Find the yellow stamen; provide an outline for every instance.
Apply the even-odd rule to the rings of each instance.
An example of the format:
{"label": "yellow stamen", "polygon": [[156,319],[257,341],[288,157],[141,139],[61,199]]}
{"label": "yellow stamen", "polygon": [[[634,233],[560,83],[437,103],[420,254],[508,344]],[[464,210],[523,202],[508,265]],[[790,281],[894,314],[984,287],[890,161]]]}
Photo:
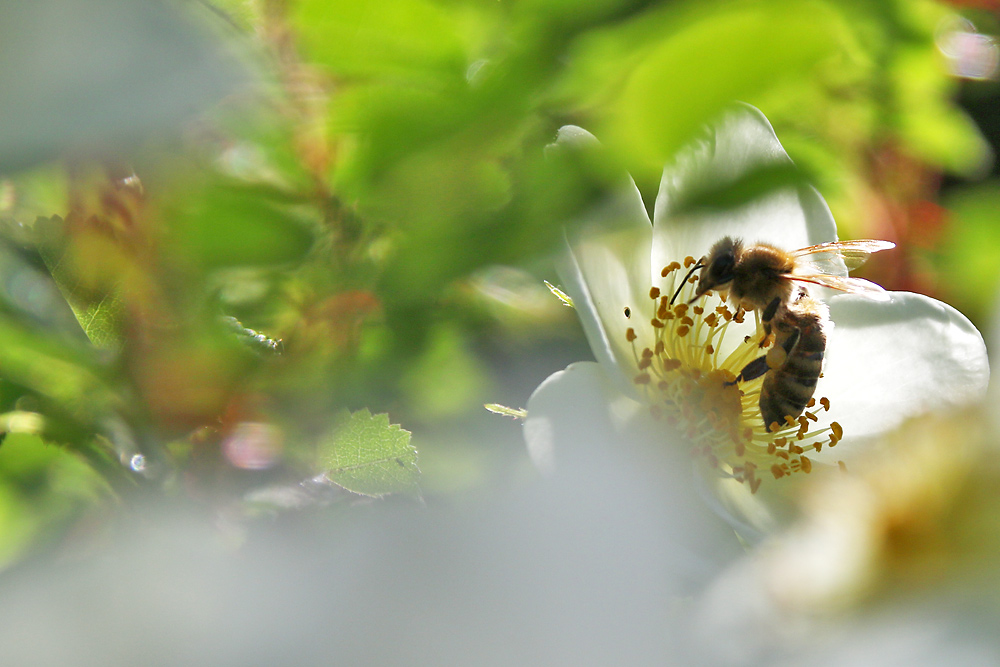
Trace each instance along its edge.
{"label": "yellow stamen", "polygon": [[[732,311],[720,297],[708,293],[691,305],[699,275],[679,271],[682,265],[674,261],[662,269],[663,282],[649,289],[647,310],[653,339],[648,347],[636,348],[637,335],[633,327],[625,330],[626,341],[632,345],[637,374],[633,380],[640,393],[648,400],[650,414],[689,439],[692,454],[716,474],[734,478],[756,493],[762,482],[755,471],[768,469],[774,479],[811,471],[814,463],[803,454],[808,450],[820,452],[824,445],[833,446],[843,438],[843,430],[836,421],[824,427],[813,409],[796,416],[789,415],[765,428],[759,406],[763,376],[750,381],[735,381],[745,366],[772,348],[773,335],[766,337],[756,311],[757,330],[754,335],[742,337],[734,349],[724,344],[731,325],[745,322],[746,310]],[[830,411],[830,400],[824,397],[810,400],[807,407],[821,406],[824,411]],[[683,266],[692,267],[696,261],[688,256]],[[676,295],[675,304],[670,303],[671,295]],[[633,305],[638,314],[644,309]]]}

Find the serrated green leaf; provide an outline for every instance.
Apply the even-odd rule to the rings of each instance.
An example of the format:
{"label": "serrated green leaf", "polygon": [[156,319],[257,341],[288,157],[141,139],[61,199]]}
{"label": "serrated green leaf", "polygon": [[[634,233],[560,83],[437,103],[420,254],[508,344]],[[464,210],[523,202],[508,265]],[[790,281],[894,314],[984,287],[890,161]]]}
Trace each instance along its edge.
{"label": "serrated green leaf", "polygon": [[420,472],[416,463],[417,451],[410,443],[410,433],[398,425],[390,424],[388,414],[373,415],[365,408],[345,418],[320,445],[320,461],[330,481],[352,492],[369,496],[378,497],[392,493],[420,493],[417,482]]}

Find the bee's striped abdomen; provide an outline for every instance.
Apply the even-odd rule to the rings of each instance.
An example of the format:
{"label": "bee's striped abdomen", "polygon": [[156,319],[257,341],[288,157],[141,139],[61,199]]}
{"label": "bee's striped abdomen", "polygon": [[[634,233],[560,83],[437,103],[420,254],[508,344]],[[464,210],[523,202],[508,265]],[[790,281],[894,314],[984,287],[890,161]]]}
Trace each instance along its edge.
{"label": "bee's striped abdomen", "polygon": [[[816,385],[821,373],[826,346],[826,336],[823,326],[825,320],[823,312],[817,308],[804,308],[786,309],[779,321],[775,322],[776,339],[775,346],[794,342],[787,351],[787,357],[782,365],[767,372],[763,381],[759,403],[763,421],[770,432],[772,423],[784,424],[787,417],[797,418],[802,413],[815,391]],[[799,306],[814,305],[799,302]]]}

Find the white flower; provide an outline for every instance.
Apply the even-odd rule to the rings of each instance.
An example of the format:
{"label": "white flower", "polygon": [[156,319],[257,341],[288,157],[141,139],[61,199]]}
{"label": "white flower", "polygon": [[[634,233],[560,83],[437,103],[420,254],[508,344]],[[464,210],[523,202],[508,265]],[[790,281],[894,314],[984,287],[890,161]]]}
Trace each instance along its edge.
{"label": "white flower", "polygon": [[[567,254],[559,269],[563,287],[572,298],[597,362],[575,364],[545,380],[528,401],[525,435],[531,455],[543,469],[562,459],[585,455],[585,447],[637,444],[656,449],[678,448],[690,454],[729,516],[766,530],[775,517],[760,497],[786,491],[789,478],[799,478],[820,468],[849,467],[853,453],[906,418],[930,409],[959,406],[984,393],[990,374],[981,333],[961,314],[938,300],[911,293],[889,292],[885,301],[817,289],[812,296],[826,300],[832,322],[823,368],[812,406],[793,424],[769,433],[757,406],[760,381],[732,383],[746,364],[761,354],[762,333],[755,313],[733,312],[717,294],[687,304],[695,293],[687,269],[725,235],[791,250],[836,240],[836,226],[822,197],[812,187],[788,185],[737,207],[725,209],[689,206],[694,197],[709,191],[720,191],[751,173],[775,172],[791,164],[765,117],[755,108],[744,106],[726,115],[705,137],[683,151],[665,168],[651,225],[637,189],[631,183],[601,209],[567,232]],[[597,144],[595,139],[578,128],[563,128],[557,145]]]}

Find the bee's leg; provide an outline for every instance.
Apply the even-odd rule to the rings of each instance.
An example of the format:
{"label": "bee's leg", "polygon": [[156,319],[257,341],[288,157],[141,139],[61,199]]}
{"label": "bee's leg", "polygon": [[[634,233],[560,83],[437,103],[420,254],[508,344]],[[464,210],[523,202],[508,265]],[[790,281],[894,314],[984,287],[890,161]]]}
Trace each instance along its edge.
{"label": "bee's leg", "polygon": [[772,332],[772,327],[771,323],[774,318],[781,303],[781,299],[779,297],[775,297],[761,313],[761,320],[765,335],[761,338],[760,347],[764,347],[765,343]]}
{"label": "bee's leg", "polygon": [[769,369],[767,361],[767,356],[764,355],[755,359],[747,364],[733,382],[725,384],[728,386],[736,384],[740,382],[750,381],[760,377],[766,373]]}
{"label": "bee's leg", "polygon": [[759,357],[748,363],[741,371],[734,382],[726,384],[730,385],[745,381],[750,381],[762,376],[769,370],[781,368],[785,363],[788,357],[798,344],[801,336],[800,330],[794,327],[785,339],[771,348],[766,354]]}

